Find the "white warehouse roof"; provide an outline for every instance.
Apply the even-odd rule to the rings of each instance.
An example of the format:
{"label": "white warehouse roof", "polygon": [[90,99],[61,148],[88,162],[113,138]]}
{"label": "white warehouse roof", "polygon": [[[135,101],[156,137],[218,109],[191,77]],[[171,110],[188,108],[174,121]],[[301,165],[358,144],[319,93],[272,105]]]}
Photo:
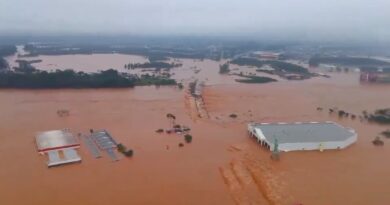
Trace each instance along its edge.
{"label": "white warehouse roof", "polygon": [[[334,122],[311,122],[303,123],[297,122],[299,123],[270,123],[248,124],[248,131],[260,141],[266,143],[270,146],[273,146],[276,138],[282,151],[284,145],[286,145],[284,150],[293,150],[310,149],[308,150],[316,149],[321,146],[325,149],[343,148],[356,141],[357,135],[353,129],[346,128]],[[287,144],[292,145],[287,148]]]}
{"label": "white warehouse roof", "polygon": [[36,141],[37,147],[39,152],[45,152],[51,150],[61,149],[69,147],[77,147],[80,145],[78,140],[69,131],[65,130],[50,130],[52,131],[47,131],[38,133],[36,136]]}

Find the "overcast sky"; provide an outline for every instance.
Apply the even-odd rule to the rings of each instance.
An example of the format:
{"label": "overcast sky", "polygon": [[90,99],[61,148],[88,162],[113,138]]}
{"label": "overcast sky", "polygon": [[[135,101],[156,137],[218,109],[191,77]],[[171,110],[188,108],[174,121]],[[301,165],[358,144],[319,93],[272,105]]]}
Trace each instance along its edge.
{"label": "overcast sky", "polygon": [[222,35],[275,36],[283,38],[342,39],[372,39],[390,41],[390,0],[0,0],[0,33],[55,34],[150,34],[157,35],[161,34],[192,35]]}

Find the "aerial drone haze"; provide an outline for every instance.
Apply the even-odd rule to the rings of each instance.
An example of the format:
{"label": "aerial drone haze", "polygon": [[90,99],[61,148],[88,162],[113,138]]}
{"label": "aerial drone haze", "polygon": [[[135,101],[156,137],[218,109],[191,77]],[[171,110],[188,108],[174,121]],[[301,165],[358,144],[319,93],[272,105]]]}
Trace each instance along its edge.
{"label": "aerial drone haze", "polygon": [[173,0],[162,1],[154,0],[145,1],[137,0],[128,1],[122,0],[106,1],[102,0],[88,1],[78,1],[74,0],[62,1],[36,0],[33,4],[26,0],[0,1],[0,15],[1,33],[6,34],[63,34],[123,34],[146,35],[196,35],[205,36],[209,35],[226,36],[245,36],[259,39],[267,37],[295,40],[358,40],[389,41],[390,36],[389,21],[389,12],[390,3],[385,0],[374,0],[369,2],[362,0],[349,0],[345,1],[327,0],[312,1],[308,0],[287,0],[279,1],[257,0],[232,1],[212,0],[191,0],[187,1]]}

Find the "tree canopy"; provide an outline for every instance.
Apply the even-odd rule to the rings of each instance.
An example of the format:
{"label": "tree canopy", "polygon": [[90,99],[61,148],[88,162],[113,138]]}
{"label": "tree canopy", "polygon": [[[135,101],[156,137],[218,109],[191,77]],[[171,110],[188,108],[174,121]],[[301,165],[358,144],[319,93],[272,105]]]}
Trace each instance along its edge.
{"label": "tree canopy", "polygon": [[135,76],[122,74],[115,70],[110,69],[96,73],[75,72],[74,70],[57,70],[54,72],[41,71],[37,70],[30,72],[6,72],[0,73],[0,87],[5,88],[111,88],[132,87],[138,85],[177,85],[175,80],[157,76]]}

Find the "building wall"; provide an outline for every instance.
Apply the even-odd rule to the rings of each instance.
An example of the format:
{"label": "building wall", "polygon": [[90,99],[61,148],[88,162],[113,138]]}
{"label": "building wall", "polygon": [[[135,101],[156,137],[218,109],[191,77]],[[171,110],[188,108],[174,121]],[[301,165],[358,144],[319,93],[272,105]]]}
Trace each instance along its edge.
{"label": "building wall", "polygon": [[[351,137],[344,141],[332,141],[328,142],[302,143],[289,143],[279,144],[279,150],[282,151],[290,151],[309,150],[319,150],[321,145],[323,150],[332,149],[343,149],[357,141],[357,136],[356,134],[352,137]],[[270,143],[271,151],[274,145]]]}
{"label": "building wall", "polygon": [[[355,131],[353,130],[349,130],[355,133],[353,136],[344,141],[340,141],[318,142],[313,142],[291,143],[283,143],[279,144],[279,147],[278,147],[280,151],[290,151],[311,150],[319,150],[321,145],[323,150],[332,149],[343,149],[357,141],[357,135]],[[265,140],[264,141],[260,140],[260,137],[256,135],[256,134],[252,126],[253,125],[248,125],[248,131],[251,136],[256,138],[260,144],[267,144],[270,151],[274,150],[274,146],[273,142],[269,142]]]}

